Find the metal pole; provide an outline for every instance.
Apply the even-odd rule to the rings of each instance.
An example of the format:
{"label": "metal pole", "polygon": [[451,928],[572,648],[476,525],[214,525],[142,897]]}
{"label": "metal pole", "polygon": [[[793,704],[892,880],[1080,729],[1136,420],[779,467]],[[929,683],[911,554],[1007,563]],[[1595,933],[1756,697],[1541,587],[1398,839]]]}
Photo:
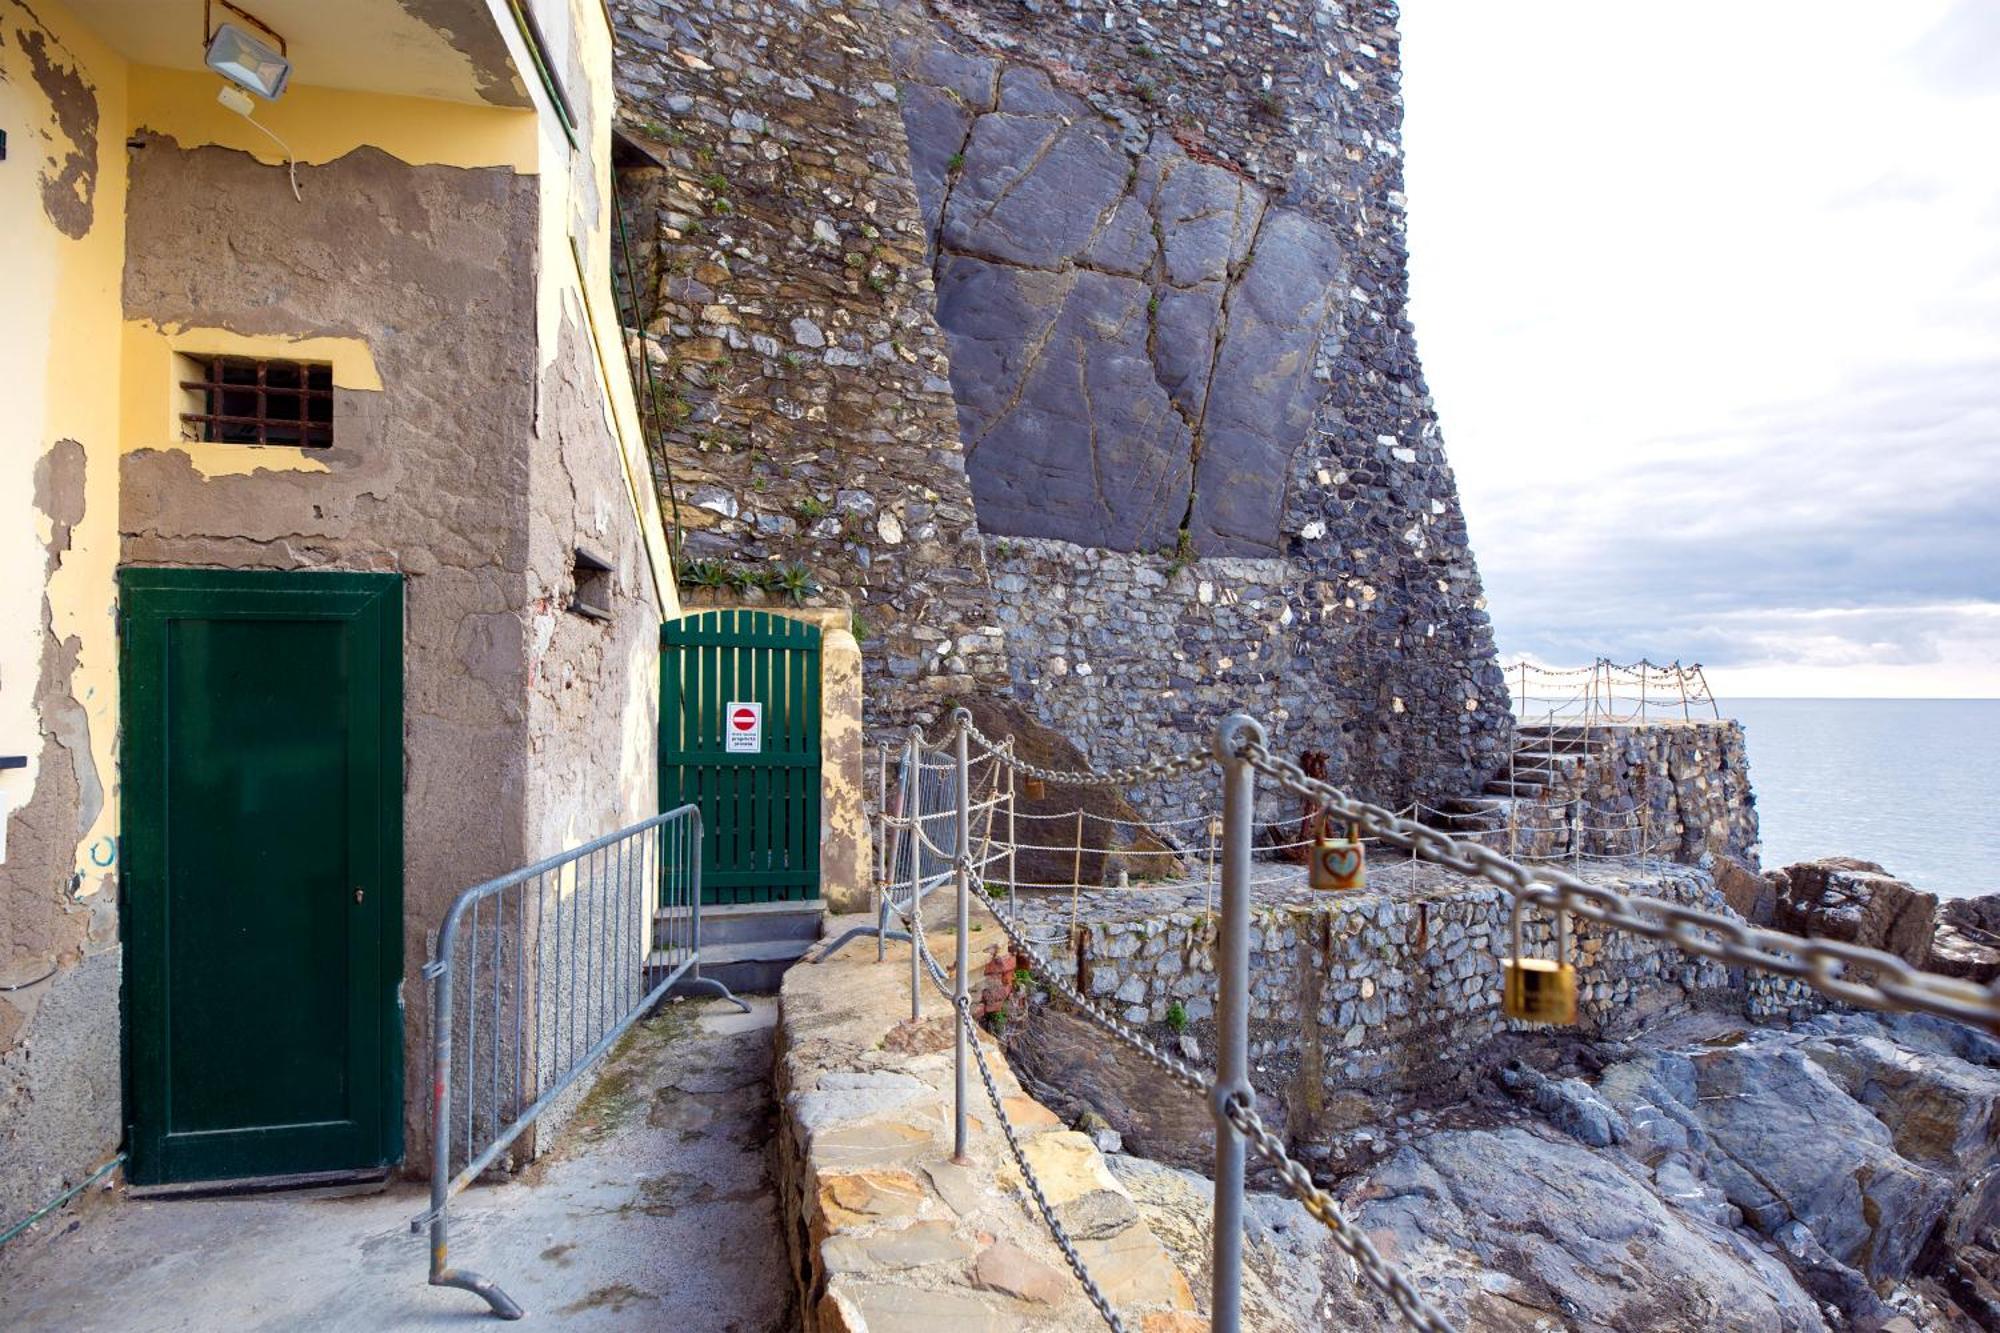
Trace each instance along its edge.
{"label": "metal pole", "polygon": [[452,1065],[452,959],[461,916],[454,910],[440,933],[437,960],[425,969],[435,980],[433,1004],[434,1040],[434,1118],[432,1128],[433,1165],[430,1196],[431,1285],[464,1289],[482,1297],[494,1314],[504,1320],[519,1320],[525,1311],[490,1279],[471,1271],[456,1271],[449,1266],[447,1219],[450,1184],[451,1087]]}
{"label": "metal pole", "polygon": [[1007,800],[1008,846],[1009,913],[1018,919],[1016,896],[1017,869],[1016,788],[1017,775],[1013,763],[1014,737],[1009,736],[1006,745],[1008,788]]}
{"label": "metal pole", "polygon": [[878,963],[886,959],[886,935],[888,928],[888,912],[885,900],[889,892],[887,842],[889,830],[889,813],[887,803],[887,745],[878,741],[878,832],[876,850],[877,917]]}
{"label": "metal pole", "polygon": [[1226,1108],[1234,1099],[1255,1100],[1248,1076],[1248,945],[1252,823],[1255,801],[1255,771],[1239,752],[1247,743],[1264,741],[1264,731],[1255,721],[1238,713],[1223,720],[1214,734],[1215,755],[1224,767],[1223,815],[1224,835],[1219,933],[1215,947],[1218,978],[1217,1071],[1212,1109],[1216,1119],[1211,1320],[1212,1333],[1240,1333],[1243,1195],[1245,1183],[1245,1140],[1227,1117]]}
{"label": "metal pole", "polygon": [[923,906],[919,891],[923,861],[923,813],[920,733],[913,727],[906,744],[905,780],[909,793],[904,803],[909,825],[910,871],[908,904],[910,947],[911,1020],[913,1025],[921,1020],[921,959],[922,938],[918,918]]}
{"label": "metal pole", "polygon": [[957,709],[956,766],[958,789],[958,814],[955,844],[957,902],[955,956],[955,1002],[961,1016],[954,1025],[957,1035],[955,1050],[955,1079],[954,1162],[967,1163],[967,1124],[968,1038],[966,1019],[969,1015],[970,844],[969,711]]}
{"label": "metal pole", "polygon": [[1080,882],[1080,870],[1083,839],[1083,829],[1084,813],[1080,807],[1076,810],[1075,827],[1075,853],[1073,861],[1072,908],[1070,937],[1072,950],[1078,949]]}

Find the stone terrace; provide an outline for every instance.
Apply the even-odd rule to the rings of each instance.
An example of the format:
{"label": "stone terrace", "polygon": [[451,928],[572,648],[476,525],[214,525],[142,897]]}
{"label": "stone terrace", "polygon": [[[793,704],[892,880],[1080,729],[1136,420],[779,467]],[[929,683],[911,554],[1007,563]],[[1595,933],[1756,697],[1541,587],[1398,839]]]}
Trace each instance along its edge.
{"label": "stone terrace", "polygon": [[[1430,865],[1381,855],[1371,863],[1368,890],[1342,894],[1314,893],[1305,886],[1303,868],[1261,862],[1254,868],[1251,946],[1251,1050],[1260,1089],[1293,1106],[1325,1106],[1332,1118],[1319,1128],[1339,1128],[1341,1106],[1360,1094],[1415,1094],[1447,1088],[1465,1068],[1462,1057],[1514,1026],[1500,1014],[1501,959],[1510,953],[1510,899],[1497,887]],[[1192,1037],[1185,1050],[1197,1059],[1212,1053],[1215,986],[1213,903],[1219,890],[1198,879],[1165,885],[1065,893],[1021,896],[1021,913],[1031,939],[1046,941],[1050,960],[1087,995],[1166,1044]],[[1743,1012],[1742,978],[1655,941],[1574,922],[1582,1033],[1615,1037],[1656,1016],[1707,1006]],[[1592,881],[1721,913],[1729,910],[1707,872],[1661,860],[1635,864],[1585,861],[1573,868]],[[1531,913],[1525,935],[1530,953],[1552,953],[1551,922]],[[1357,1103],[1357,1114],[1374,1114],[1380,1108]],[[1075,948],[1069,942],[1073,911],[1077,924]]]}

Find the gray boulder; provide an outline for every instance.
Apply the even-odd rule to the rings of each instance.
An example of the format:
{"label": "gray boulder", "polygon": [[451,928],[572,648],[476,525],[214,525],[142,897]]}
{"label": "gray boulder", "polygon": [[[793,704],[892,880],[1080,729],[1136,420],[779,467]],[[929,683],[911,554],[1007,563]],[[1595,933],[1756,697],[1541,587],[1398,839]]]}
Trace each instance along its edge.
{"label": "gray boulder", "polygon": [[1703,1052],[1693,1058],[1698,1098],[1695,1109],[1710,1139],[1709,1175],[1754,1226],[1770,1235],[1793,1219],[1805,1225],[1834,1259],[1877,1280],[1904,1276],[1951,1199],[1955,1187],[1948,1176],[1898,1155],[1891,1131],[1803,1051],[1783,1042],[1760,1042]]}
{"label": "gray boulder", "polygon": [[1449,1320],[1466,1329],[1550,1326],[1645,1330],[1820,1330],[1826,1327],[1816,1304],[1782,1262],[1740,1234],[1666,1205],[1615,1153],[1595,1152],[1572,1140],[1505,1128],[1438,1133],[1403,1149],[1367,1176],[1350,1209],[1390,1260],[1401,1266]]}

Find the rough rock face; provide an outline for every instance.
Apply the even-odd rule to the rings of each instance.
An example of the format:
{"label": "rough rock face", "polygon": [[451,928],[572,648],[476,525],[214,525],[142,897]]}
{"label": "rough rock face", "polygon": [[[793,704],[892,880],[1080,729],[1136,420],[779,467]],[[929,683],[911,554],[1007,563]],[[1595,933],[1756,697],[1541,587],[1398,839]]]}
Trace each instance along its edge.
{"label": "rough rock face", "polygon": [[1927,966],[1929,970],[1988,983],[2000,977],[2000,894],[1944,902]]}
{"label": "rough rock face", "polygon": [[[1018,694],[1107,763],[1159,749],[1162,724],[1197,742],[1217,715],[1248,702],[1287,747],[1329,751],[1340,779],[1388,798],[1474,789],[1500,758],[1510,731],[1475,569],[1405,316],[1394,20],[1382,14],[1295,3],[1244,14],[1124,2],[1090,14],[1009,5],[933,6],[929,33],[896,48],[910,152],[930,241],[961,432]],[[1192,815],[1203,799],[1183,786],[1140,798],[1155,814]]]}
{"label": "rough rock face", "polygon": [[[2000,1210],[2000,1042],[1971,1028],[1926,1018],[1823,1015],[1787,1029],[1741,1029],[1719,1014],[1689,1014],[1661,1023],[1641,1045],[1520,1033],[1463,1059],[1481,1085],[1459,1100],[1295,1146],[1387,1257],[1453,1325],[1475,1331],[1567,1326],[1624,1330],[1937,1330],[1970,1327],[2000,1272],[1991,1244]],[[1164,1147],[1179,1165],[1112,1157],[1110,1163],[1167,1247],[1191,1269],[1209,1244],[1202,1107],[1192,1099],[1159,1095],[1086,1060],[1034,1069],[1128,1125],[1125,1148],[1150,1156]],[[1389,1308],[1355,1283],[1352,1266],[1287,1199],[1252,1196],[1247,1326],[1271,1329],[1391,1325]]]}
{"label": "rough rock face", "polygon": [[1372,1173],[1355,1196],[1361,1225],[1392,1238],[1385,1251],[1446,1313],[1468,1329],[1525,1327],[1534,1314],[1561,1315],[1570,1326],[1660,1330],[1800,1330],[1825,1328],[1814,1303],[1778,1261],[1749,1240],[1693,1212],[1674,1206],[1617,1156],[1596,1153],[1565,1136],[1519,1127],[1439,1133],[1402,1149]]}
{"label": "rough rock face", "polygon": [[1779,874],[1773,924],[1797,935],[1842,941],[1888,952],[1921,967],[1929,957],[1937,924],[1938,899],[1890,876],[1879,864],[1849,858],[1827,858],[1788,866]]}

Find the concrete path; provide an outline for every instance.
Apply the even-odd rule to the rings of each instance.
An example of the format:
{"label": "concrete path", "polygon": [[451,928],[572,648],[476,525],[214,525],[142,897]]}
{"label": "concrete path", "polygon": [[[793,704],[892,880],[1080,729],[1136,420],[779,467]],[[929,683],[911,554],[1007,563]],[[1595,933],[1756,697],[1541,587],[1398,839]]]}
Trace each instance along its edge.
{"label": "concrete path", "polygon": [[[634,1031],[552,1153],[512,1183],[470,1188],[453,1204],[453,1260],[495,1279],[529,1311],[524,1327],[738,1333],[779,1333],[793,1326],[767,1143],[774,1123],[770,1079],[775,1001],[761,998],[748,1016],[719,1001],[677,1002]],[[400,1183],[385,1193],[349,1199],[264,1198],[192,1201],[99,1201],[76,1219],[60,1215],[0,1250],[0,1328],[11,1330],[346,1330],[502,1328],[474,1295],[427,1286],[426,1240],[408,1231],[408,1220],[426,1206],[422,1187]]]}

